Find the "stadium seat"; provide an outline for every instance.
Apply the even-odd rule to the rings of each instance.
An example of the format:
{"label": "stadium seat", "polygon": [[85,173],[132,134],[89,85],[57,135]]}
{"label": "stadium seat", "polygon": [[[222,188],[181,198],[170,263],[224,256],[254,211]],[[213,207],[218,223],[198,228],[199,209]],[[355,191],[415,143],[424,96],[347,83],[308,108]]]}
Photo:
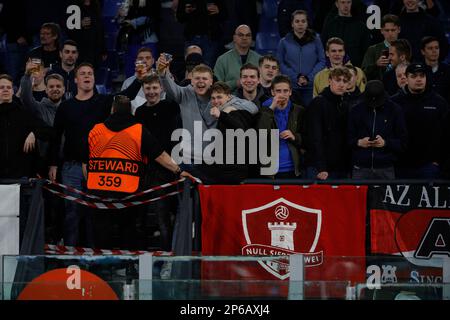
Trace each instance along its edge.
{"label": "stadium seat", "polygon": [[272,19],[277,17],[278,1],[279,0],[263,0],[261,16],[261,18],[266,17],[264,18]]}
{"label": "stadium seat", "polygon": [[105,32],[105,36],[104,34],[105,39],[106,49],[107,51],[111,51],[116,50],[117,46],[117,39],[118,33],[116,32]]}
{"label": "stadium seat", "polygon": [[[97,87],[101,86],[100,90],[103,90],[103,86],[105,91],[108,91],[112,86],[111,72],[109,68],[107,67],[99,67],[95,75],[96,85]],[[97,90],[99,90],[98,87]]]}
{"label": "stadium seat", "polygon": [[108,94],[108,92],[105,86],[103,85],[96,85],[97,92],[100,94]]}
{"label": "stadium seat", "polygon": [[374,0],[363,0],[362,2],[367,6],[369,6],[373,4],[374,2]]}
{"label": "stadium seat", "polygon": [[[447,56],[444,60],[445,63],[449,64],[450,62],[450,51]],[[447,40],[450,47],[450,32],[447,32],[446,35]]]}
{"label": "stadium seat", "polygon": [[105,64],[112,72],[118,70],[119,68],[119,55],[116,50],[108,50],[107,55],[107,59],[105,62]]}
{"label": "stadium seat", "polygon": [[104,28],[104,32],[107,33],[114,32],[118,32],[119,28],[119,25],[114,18],[115,17],[104,17],[103,16],[102,21]]}
{"label": "stadium seat", "polygon": [[4,35],[0,36],[0,59],[5,59],[1,61],[5,61],[6,60],[5,55],[6,57],[7,47],[6,38],[6,34],[2,34]]}
{"label": "stadium seat", "polygon": [[259,53],[263,55],[264,54],[275,54],[280,40],[280,37],[278,33],[279,32],[273,33],[258,32],[256,36],[255,50]]}
{"label": "stadium seat", "polygon": [[278,33],[278,27],[277,18],[269,18],[261,16],[259,22],[259,26],[258,30],[259,32],[272,33]]}
{"label": "stadium seat", "polygon": [[103,1],[102,16],[105,17],[112,17],[116,16],[118,9],[122,3],[122,1],[116,0],[105,0]]}

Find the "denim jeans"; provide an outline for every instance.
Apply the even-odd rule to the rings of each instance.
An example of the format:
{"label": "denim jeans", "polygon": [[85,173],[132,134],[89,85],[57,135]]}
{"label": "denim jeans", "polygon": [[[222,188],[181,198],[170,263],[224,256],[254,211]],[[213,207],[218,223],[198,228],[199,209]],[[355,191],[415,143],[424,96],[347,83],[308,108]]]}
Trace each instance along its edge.
{"label": "denim jeans", "polygon": [[[64,245],[69,246],[76,246],[80,245],[80,221],[83,220],[85,228],[85,235],[86,241],[85,245],[89,247],[93,247],[93,230],[91,214],[90,210],[87,210],[73,201],[65,200],[64,238]],[[61,174],[62,178],[62,183],[65,185],[70,186],[79,190],[84,190],[85,180],[82,171],[81,163],[69,161],[70,162],[64,162]]]}

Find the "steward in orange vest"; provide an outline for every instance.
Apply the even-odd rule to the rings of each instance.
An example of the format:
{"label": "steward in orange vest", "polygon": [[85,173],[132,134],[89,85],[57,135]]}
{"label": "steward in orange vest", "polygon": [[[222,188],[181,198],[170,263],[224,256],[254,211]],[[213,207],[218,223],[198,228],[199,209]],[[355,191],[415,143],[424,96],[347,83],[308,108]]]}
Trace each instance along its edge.
{"label": "steward in orange vest", "polygon": [[[167,169],[175,173],[174,180],[181,175],[181,169],[162,148],[156,139],[152,136],[148,130],[135,120],[131,113],[131,107],[129,99],[124,96],[116,96],[112,108],[112,114],[105,122],[95,125],[88,135],[88,159],[83,165],[83,169],[87,175],[87,186],[89,190],[97,190],[101,193],[108,192],[128,194],[137,192],[143,184],[146,166],[149,159],[153,159]],[[189,175],[183,172],[183,176]]]}
{"label": "steward in orange vest", "polygon": [[[131,102],[126,96],[116,96],[112,106],[112,113],[104,123],[97,124],[89,133],[84,153],[83,170],[87,180],[87,186],[90,192],[102,196],[119,198],[134,193],[144,186],[145,171],[148,160],[153,159],[167,169],[174,173],[174,181],[180,176],[190,176],[185,172],[181,172],[180,168],[162,148],[150,132],[135,120],[131,113]],[[117,248],[133,250],[138,249],[146,249],[140,245],[140,232],[136,222],[142,207],[131,207],[122,209],[106,210],[101,211],[92,209],[94,242],[95,247],[107,249]]]}
{"label": "steward in orange vest", "polygon": [[88,175],[87,184],[88,189],[132,193],[138,190],[140,183],[140,178],[147,162],[147,158],[141,155],[142,137],[143,128],[141,124],[134,124],[118,132],[109,129],[104,123],[96,124],[90,132],[88,137],[89,149]]}

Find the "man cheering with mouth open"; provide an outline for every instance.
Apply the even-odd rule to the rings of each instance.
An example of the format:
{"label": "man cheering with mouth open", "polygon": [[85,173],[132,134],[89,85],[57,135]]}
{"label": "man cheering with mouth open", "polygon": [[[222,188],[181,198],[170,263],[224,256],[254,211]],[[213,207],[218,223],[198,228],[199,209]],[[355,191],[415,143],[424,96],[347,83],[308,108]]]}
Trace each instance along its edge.
{"label": "man cheering with mouth open", "polygon": [[[168,71],[170,60],[167,60],[165,54],[161,54],[157,62],[157,70],[168,98],[173,100],[180,105],[181,116],[183,127],[190,134],[183,134],[181,144],[183,154],[181,168],[186,171],[190,172],[193,176],[198,177],[203,183],[208,184],[216,183],[217,181],[214,167],[207,164],[211,164],[215,161],[211,156],[204,153],[205,148],[212,143],[208,141],[203,141],[204,132],[208,129],[217,128],[217,119],[210,112],[211,87],[213,83],[213,72],[211,68],[203,64],[197,65],[192,71],[191,85],[186,87],[181,87],[176,85],[172,77]],[[254,103],[249,102],[241,107],[244,109],[254,113],[258,110]],[[201,131],[194,129],[201,124]],[[201,147],[197,147],[200,143]]]}

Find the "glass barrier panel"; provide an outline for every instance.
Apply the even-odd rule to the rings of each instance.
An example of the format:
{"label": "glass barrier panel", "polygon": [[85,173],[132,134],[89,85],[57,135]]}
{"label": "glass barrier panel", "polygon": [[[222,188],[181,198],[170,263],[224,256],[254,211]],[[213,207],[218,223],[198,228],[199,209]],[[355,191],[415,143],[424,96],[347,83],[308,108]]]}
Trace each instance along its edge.
{"label": "glass barrier panel", "polygon": [[[235,280],[165,280],[155,279],[153,280],[138,280],[133,282],[134,296],[138,300],[241,300],[322,300],[337,299],[344,300],[348,298],[345,293],[348,292],[349,282],[329,281],[317,281],[311,282],[291,281],[247,280],[243,281]],[[312,291],[321,293],[317,296],[303,296],[292,294],[294,292],[298,292],[298,288],[304,292]],[[337,297],[335,292],[343,292],[342,296]]]}
{"label": "glass barrier panel", "polygon": [[449,288],[449,284],[422,284],[408,283],[384,284],[377,286],[368,285],[365,283],[363,284],[358,284],[355,289],[356,299],[359,300],[449,300],[444,295],[445,287]]}
{"label": "glass barrier panel", "polygon": [[[80,273],[80,280],[76,280],[76,274],[69,276],[55,269],[43,275],[41,279],[36,279],[30,282],[23,282],[3,283],[3,291],[11,294],[4,297],[4,300],[130,300],[129,289],[130,285],[125,282],[116,281],[112,282],[105,281],[99,278],[91,277],[84,273]],[[61,280],[53,280],[58,278]]]}
{"label": "glass barrier panel", "polygon": [[425,259],[416,259],[412,257],[394,256],[376,256],[356,257],[334,256],[323,256],[323,263],[319,266],[309,266],[305,260],[304,272],[305,276],[304,281],[349,281],[354,285],[365,282],[369,283],[392,284],[400,283],[427,284],[443,283],[443,274],[444,258],[440,257]]}
{"label": "glass barrier panel", "polygon": [[79,256],[57,255],[49,255],[47,256],[3,256],[2,267],[2,278],[4,284],[2,288],[2,298],[5,300],[14,300],[18,298],[26,288],[40,287],[45,288],[53,286],[61,286],[61,291],[80,291],[81,297],[85,296],[95,288],[94,293],[105,284],[112,284],[112,289],[119,298],[123,296],[123,287],[125,283],[129,284],[139,277],[138,270],[138,257],[134,256]]}
{"label": "glass barrier panel", "polygon": [[[444,282],[443,258],[420,260],[400,256],[334,257],[326,256],[313,260],[321,264],[311,264],[311,258],[303,254],[303,267],[292,262],[295,256],[162,256],[155,255],[127,256],[106,255],[101,256],[50,255],[46,256],[2,256],[2,277],[4,285],[1,294],[1,299],[14,300],[20,296],[25,287],[32,286],[36,283],[52,285],[52,281],[66,281],[66,288],[86,289],[82,282],[118,283],[111,288],[120,299],[226,299],[339,299],[355,299],[365,297],[373,297],[373,285],[385,287],[405,284],[408,288],[415,285],[424,290],[423,297],[431,299],[450,296],[438,286]],[[368,287],[362,290],[368,294],[361,294],[356,287],[364,284]],[[375,298],[382,296],[382,292],[376,292]],[[432,293],[426,293],[425,287],[430,289]]]}
{"label": "glass barrier panel", "polygon": [[[151,299],[169,297],[183,300],[183,290],[176,291],[181,296],[173,295],[165,291],[170,284],[184,286],[197,286],[193,296],[186,292],[186,297],[193,299],[199,299],[198,297],[236,298],[279,299],[346,299],[349,281],[316,281],[306,282],[300,287],[297,282],[290,278],[290,272],[294,272],[288,256],[274,256],[270,257],[264,256],[199,256],[195,257],[153,256],[152,260],[153,266],[153,285]],[[183,280],[201,280],[200,283],[193,281],[187,284]],[[296,294],[292,291],[295,287],[302,294]],[[145,284],[148,292],[150,292],[149,284]],[[157,280],[162,280],[160,285]],[[164,290],[158,290],[161,286]]]}

